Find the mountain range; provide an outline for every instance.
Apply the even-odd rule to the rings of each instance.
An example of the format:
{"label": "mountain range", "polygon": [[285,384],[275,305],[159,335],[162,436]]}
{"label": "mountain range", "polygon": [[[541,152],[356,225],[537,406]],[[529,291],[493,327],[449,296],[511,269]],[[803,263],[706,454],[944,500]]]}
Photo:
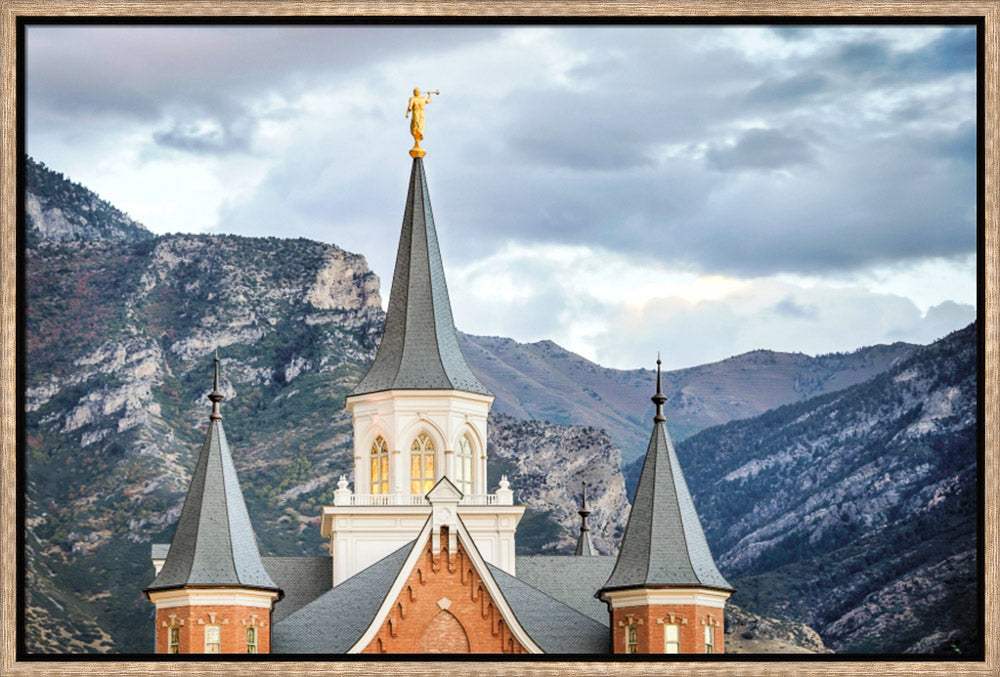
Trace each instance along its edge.
{"label": "mountain range", "polygon": [[[32,652],[149,651],[151,606],[140,593],[151,577],[149,543],[169,542],[207,421],[213,350],[220,349],[226,430],[263,554],[322,554],[317,519],[342,474],[351,477],[350,422],[342,401],[372,361],[384,321],[378,279],[361,256],[317,241],[211,235],[154,235],[89,191],[27,158],[24,360],[27,640]],[[973,651],[979,638],[971,615],[957,612],[975,606],[977,324],[928,347],[897,343],[820,357],[759,351],[663,375],[668,423],[716,559],[738,591],[726,626],[747,650],[805,650],[938,652]],[[461,346],[473,370],[496,397],[490,420],[488,485],[505,473],[527,510],[517,536],[521,553],[570,553],[578,530],[577,504],[581,481],[591,484],[591,533],[600,552],[615,553],[629,505],[625,482],[636,475],[652,422],[653,371],[603,368],[548,341],[526,344],[504,338],[461,335]]]}

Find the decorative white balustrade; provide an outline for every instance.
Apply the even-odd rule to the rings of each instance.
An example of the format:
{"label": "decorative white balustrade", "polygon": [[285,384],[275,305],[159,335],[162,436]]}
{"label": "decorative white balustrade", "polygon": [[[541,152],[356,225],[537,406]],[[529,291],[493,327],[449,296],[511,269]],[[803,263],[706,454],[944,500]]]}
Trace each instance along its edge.
{"label": "decorative white balustrade", "polygon": [[[334,506],[403,506],[430,505],[423,495],[405,494],[356,494],[347,488],[346,478],[342,476],[338,484],[338,488],[334,493]],[[460,501],[458,505],[513,505],[513,492],[510,488],[506,476],[501,479],[497,493],[491,494],[480,494],[464,496]]]}

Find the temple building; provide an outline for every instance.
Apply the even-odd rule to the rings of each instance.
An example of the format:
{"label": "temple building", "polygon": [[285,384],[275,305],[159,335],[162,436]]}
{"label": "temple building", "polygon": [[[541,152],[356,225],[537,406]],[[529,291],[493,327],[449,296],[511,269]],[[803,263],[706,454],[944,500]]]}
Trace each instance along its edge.
{"label": "temple building", "polygon": [[524,511],[506,477],[491,492],[487,484],[487,416],[494,399],[469,367],[458,345],[423,164],[421,107],[408,192],[383,337],[369,371],[345,401],[353,421],[354,484],[341,477],[332,506],[323,507],[320,529],[330,544],[329,557],[261,557],[223,430],[217,359],[209,427],[171,545],[153,545],[154,579],[144,591],[156,608],[156,653],[272,653],[295,654],[383,653],[528,653],[532,654],[723,653],[723,610],[732,589],[716,568],[665,424],[658,364],[652,434],[619,554],[598,555],[591,541],[584,485],[579,539],[574,556],[518,556],[515,549],[516,529]]}

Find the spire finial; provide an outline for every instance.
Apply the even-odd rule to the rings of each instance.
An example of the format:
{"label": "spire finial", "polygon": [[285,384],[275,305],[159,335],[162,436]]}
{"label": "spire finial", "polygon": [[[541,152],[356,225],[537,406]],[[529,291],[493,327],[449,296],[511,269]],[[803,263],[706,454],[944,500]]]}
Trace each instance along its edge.
{"label": "spire finial", "polygon": [[423,138],[424,126],[424,109],[425,105],[431,103],[431,94],[440,95],[440,90],[430,91],[426,91],[423,95],[418,87],[413,90],[413,96],[409,98],[406,114],[408,118],[412,115],[410,126],[410,130],[411,134],[414,138],[414,146],[410,151],[411,158],[421,158],[425,155],[426,151],[420,147],[420,142]]}
{"label": "spire finial", "polygon": [[213,389],[208,396],[212,403],[212,412],[210,416],[210,420],[222,420],[219,404],[225,397],[218,391],[219,383],[219,360],[217,348],[214,357],[214,368]]}
{"label": "spire finial", "polygon": [[591,512],[587,506],[587,494],[586,496],[587,483],[582,481],[583,489],[582,504],[581,508],[578,512],[581,518],[580,532],[575,552],[576,556],[590,556],[598,554],[593,546],[589,533],[589,528],[587,524],[587,519]]}
{"label": "spire finial", "polygon": [[662,392],[661,377],[661,364],[660,355],[658,352],[657,359],[657,372],[656,393],[651,399],[656,405],[656,413],[653,420],[658,423],[667,421],[663,413],[663,403],[665,403],[667,399]]}

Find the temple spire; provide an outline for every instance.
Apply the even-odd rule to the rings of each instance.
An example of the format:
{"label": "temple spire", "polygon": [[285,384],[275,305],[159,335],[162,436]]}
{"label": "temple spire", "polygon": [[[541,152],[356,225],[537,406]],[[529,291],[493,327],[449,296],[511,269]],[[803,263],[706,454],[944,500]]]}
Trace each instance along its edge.
{"label": "temple spire", "polygon": [[665,423],[662,406],[666,399],[662,392],[661,363],[658,356],[656,394],[651,398],[656,406],[653,428],[616,564],[602,591],[663,586],[699,586],[732,591],[731,587],[716,567]]}
{"label": "temple spire", "polygon": [[582,504],[581,508],[578,512],[581,518],[580,534],[574,555],[581,556],[592,556],[597,554],[591,540],[587,523],[587,519],[591,513],[587,506],[587,482],[583,482]]}
{"label": "temple spire", "polygon": [[373,364],[351,396],[394,389],[458,390],[483,394],[491,394],[471,370],[459,346],[439,248],[422,158],[416,157],[413,161],[392,286],[383,334]]}
{"label": "temple spire", "polygon": [[218,390],[219,362],[217,354],[214,360],[213,390],[208,394],[213,406],[207,433],[192,476],[170,548],[162,568],[146,592],[189,587],[208,587],[212,586],[241,587],[276,591],[282,594],[264,568],[223,427],[218,405],[224,398]]}

